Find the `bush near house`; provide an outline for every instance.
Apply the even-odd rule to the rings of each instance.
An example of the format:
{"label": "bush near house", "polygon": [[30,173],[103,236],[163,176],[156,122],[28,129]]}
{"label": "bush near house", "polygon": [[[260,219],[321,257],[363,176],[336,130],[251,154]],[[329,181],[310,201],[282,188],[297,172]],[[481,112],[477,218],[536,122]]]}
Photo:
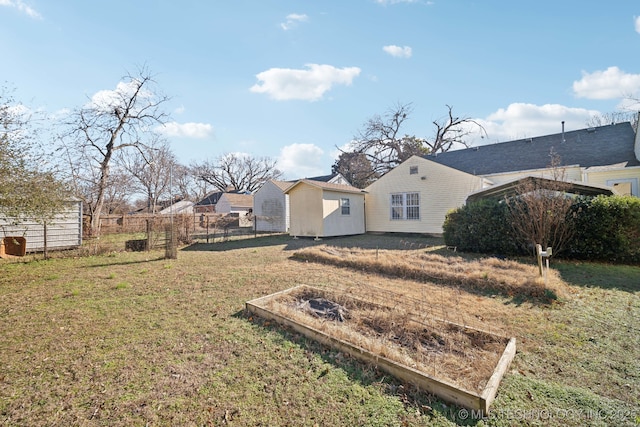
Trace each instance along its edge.
{"label": "bush near house", "polygon": [[461,208],[451,211],[447,216],[443,227],[445,243],[449,246],[454,246],[462,250],[471,252],[486,253],[512,254],[517,253],[517,247],[511,226],[508,220],[509,212],[506,205],[495,200],[483,200],[466,205]]}
{"label": "bush near house", "polygon": [[569,246],[569,255],[573,258],[589,260],[603,260],[612,262],[636,264],[640,262],[640,198],[629,196],[599,196],[591,199],[580,198],[572,207],[572,211],[576,213],[575,220],[576,232]]}
{"label": "bush near house", "polygon": [[[640,199],[632,196],[599,196],[591,198],[583,197],[576,199],[571,208],[569,217],[574,219],[575,233],[568,243],[566,251],[555,255],[566,258],[634,264],[640,263]],[[452,211],[448,214],[443,227],[445,243],[449,246],[455,246],[460,250],[481,253],[496,253],[506,255],[523,255],[523,250],[517,243],[510,222],[509,213],[505,204],[499,200],[485,200],[469,204]]]}

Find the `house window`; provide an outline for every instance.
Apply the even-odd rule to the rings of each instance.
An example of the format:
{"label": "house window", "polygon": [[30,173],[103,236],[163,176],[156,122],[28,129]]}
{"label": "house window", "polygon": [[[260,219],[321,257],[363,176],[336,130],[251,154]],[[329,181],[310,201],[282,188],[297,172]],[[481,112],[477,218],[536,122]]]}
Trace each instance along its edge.
{"label": "house window", "polygon": [[350,215],[350,199],[348,198],[342,198],[340,199],[341,213],[343,215]]}
{"label": "house window", "polygon": [[391,220],[420,220],[420,206],[419,193],[415,192],[416,193],[400,193],[391,195]]}
{"label": "house window", "polygon": [[418,174],[418,166],[410,166],[410,170],[409,170],[411,175]]}

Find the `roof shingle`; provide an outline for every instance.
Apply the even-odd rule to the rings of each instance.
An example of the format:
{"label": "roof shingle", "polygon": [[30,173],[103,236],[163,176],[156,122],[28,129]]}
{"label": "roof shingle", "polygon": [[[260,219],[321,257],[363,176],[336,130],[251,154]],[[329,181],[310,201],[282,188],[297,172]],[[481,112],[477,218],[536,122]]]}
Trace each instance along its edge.
{"label": "roof shingle", "polygon": [[432,155],[427,155],[423,158],[475,175],[482,175],[547,168],[551,164],[551,152],[558,154],[562,166],[577,165],[584,167],[602,166],[623,163],[627,166],[639,166],[640,162],[635,156],[634,150],[635,134],[629,121],[616,124],[518,140],[475,147]]}

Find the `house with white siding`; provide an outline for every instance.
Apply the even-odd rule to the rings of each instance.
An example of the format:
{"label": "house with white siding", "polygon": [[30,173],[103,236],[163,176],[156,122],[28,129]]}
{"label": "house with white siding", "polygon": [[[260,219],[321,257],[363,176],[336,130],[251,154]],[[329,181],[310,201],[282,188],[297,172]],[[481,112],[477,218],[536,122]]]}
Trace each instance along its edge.
{"label": "house with white siding", "polygon": [[253,208],[253,195],[242,193],[223,193],[218,200],[215,206],[215,212],[223,214],[236,213],[240,215],[247,215]]}
{"label": "house with white siding", "polygon": [[[543,179],[557,178],[559,170],[563,179],[582,192],[599,192],[605,194],[609,188],[615,193],[640,197],[640,137],[628,122],[561,133],[475,147],[420,157],[414,155],[366,188],[366,228],[368,232],[397,232],[441,234],[447,212],[463,205],[469,195],[491,194],[490,188],[494,187],[498,191],[520,180],[532,177]],[[553,158],[556,162],[555,167],[551,167]]]}
{"label": "house with white siding", "polygon": [[289,235],[296,237],[312,237],[317,238],[361,234],[365,234],[365,195],[364,191],[349,185],[330,183],[304,179],[292,184],[285,190],[285,194],[289,195],[290,219]]}
{"label": "house with white siding", "polygon": [[412,156],[366,188],[366,232],[388,232],[441,234],[446,215],[450,210],[464,205],[467,196],[471,193],[487,186],[491,183],[483,177],[477,176],[440,164],[419,156]]}

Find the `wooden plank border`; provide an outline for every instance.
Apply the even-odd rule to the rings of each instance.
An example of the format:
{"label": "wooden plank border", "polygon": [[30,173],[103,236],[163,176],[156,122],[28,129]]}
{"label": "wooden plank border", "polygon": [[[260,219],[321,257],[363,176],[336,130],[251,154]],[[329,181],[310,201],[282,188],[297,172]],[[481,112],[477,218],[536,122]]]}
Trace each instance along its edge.
{"label": "wooden plank border", "polygon": [[[495,398],[499,384],[515,355],[516,351],[516,338],[510,338],[494,371],[483,391],[479,394],[456,386],[444,380],[435,378],[420,371],[371,352],[348,342],[333,337],[316,329],[269,310],[264,307],[265,302],[283,295],[303,289],[313,289],[324,290],[304,285],[300,285],[295,287],[246,302],[245,306],[248,311],[262,318],[274,321],[320,343],[349,354],[362,362],[371,364],[399,379],[412,384],[449,402],[478,412],[483,416],[489,413],[489,409]],[[446,322],[468,330],[474,329],[450,322]]]}

